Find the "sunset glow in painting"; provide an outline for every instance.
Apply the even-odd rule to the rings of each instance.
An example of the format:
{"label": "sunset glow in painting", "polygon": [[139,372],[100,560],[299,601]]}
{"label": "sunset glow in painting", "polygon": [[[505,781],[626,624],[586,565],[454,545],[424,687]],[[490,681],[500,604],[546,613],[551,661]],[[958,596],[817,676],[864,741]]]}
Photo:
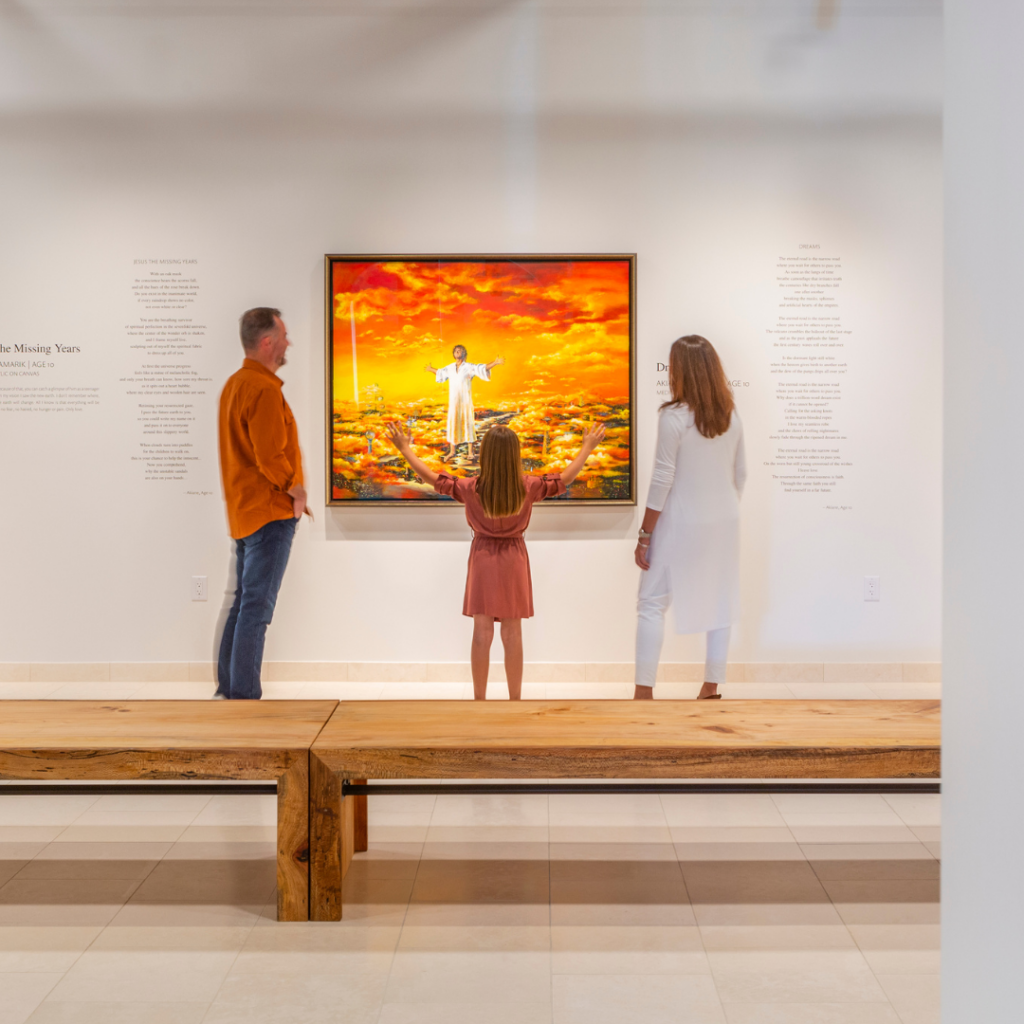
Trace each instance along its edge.
{"label": "sunset glow in painting", "polygon": [[411,433],[417,453],[433,467],[466,477],[477,473],[479,442],[490,427],[502,422],[518,432],[526,473],[560,472],[576,453],[585,426],[604,422],[608,434],[562,501],[632,502],[632,380],[634,267],[632,256],[459,257],[327,257],[328,318],[329,501],[334,504],[368,501],[445,500],[419,481],[382,434],[387,421],[397,420]]}

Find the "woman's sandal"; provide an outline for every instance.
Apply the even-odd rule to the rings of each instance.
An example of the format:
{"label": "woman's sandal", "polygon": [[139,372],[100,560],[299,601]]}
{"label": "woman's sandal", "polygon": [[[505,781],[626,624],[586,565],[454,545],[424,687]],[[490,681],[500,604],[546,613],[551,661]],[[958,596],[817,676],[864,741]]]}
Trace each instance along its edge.
{"label": "woman's sandal", "polygon": [[703,696],[699,696],[695,699],[707,700],[708,699],[721,699],[722,695],[717,693]]}

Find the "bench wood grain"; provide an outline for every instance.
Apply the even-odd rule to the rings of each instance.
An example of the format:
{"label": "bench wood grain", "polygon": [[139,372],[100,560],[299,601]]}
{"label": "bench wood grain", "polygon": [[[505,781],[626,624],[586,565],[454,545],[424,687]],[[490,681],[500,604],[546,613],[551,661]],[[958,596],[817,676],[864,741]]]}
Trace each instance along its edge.
{"label": "bench wood grain", "polygon": [[279,920],[308,920],[309,903],[309,747],[337,706],[337,701],[108,701],[8,700],[0,702],[0,779],[37,780],[275,780],[277,784],[277,868]]}
{"label": "bench wood grain", "polygon": [[341,781],[366,779],[693,778],[938,778],[940,771],[940,701],[841,701],[823,700],[653,701],[566,700],[509,702],[419,701],[341,702],[311,749],[311,919],[340,920],[342,912],[342,881],[359,839],[366,844],[365,797],[341,796]]}

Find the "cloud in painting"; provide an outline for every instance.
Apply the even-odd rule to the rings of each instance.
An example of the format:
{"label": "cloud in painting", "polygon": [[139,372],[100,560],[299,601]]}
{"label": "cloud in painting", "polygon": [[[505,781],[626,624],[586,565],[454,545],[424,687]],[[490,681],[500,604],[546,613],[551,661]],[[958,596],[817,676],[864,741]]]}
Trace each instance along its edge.
{"label": "cloud in painting", "polygon": [[351,394],[351,328],[355,324],[359,379],[376,382],[385,400],[408,402],[420,397],[433,386],[422,367],[447,365],[455,344],[465,345],[471,362],[489,362],[501,356],[506,360],[485,386],[490,400],[512,400],[518,394],[537,393],[539,367],[551,366],[550,393],[585,390],[603,399],[625,400],[629,393],[629,269],[627,261],[504,261],[489,262],[397,261],[378,263],[339,262],[334,264],[332,306],[335,318],[335,375],[338,395]]}

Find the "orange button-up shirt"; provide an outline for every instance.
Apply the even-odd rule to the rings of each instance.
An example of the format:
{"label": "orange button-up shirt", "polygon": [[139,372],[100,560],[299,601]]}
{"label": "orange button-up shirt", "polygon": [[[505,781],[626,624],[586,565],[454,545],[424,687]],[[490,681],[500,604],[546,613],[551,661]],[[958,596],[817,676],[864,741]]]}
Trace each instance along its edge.
{"label": "orange button-up shirt", "polygon": [[241,369],[228,379],[220,398],[219,439],[221,472],[231,536],[237,539],[247,537],[269,522],[294,517],[293,502],[287,491],[304,481],[295,419],[282,393],[282,380],[256,360],[245,358]]}

